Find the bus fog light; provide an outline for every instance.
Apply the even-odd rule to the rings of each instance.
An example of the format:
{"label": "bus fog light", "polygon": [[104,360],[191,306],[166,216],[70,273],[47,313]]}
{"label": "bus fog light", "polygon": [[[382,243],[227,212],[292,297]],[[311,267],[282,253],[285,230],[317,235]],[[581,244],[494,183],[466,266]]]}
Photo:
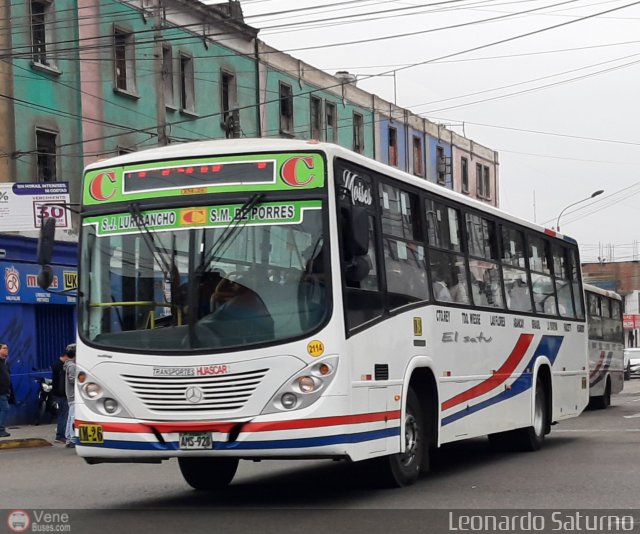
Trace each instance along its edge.
{"label": "bus fog light", "polygon": [[290,408],[296,407],[295,406],[297,402],[297,398],[295,394],[293,393],[288,392],[283,394],[280,400],[283,407],[287,409],[292,409]]}
{"label": "bus fog light", "polygon": [[86,396],[90,399],[97,399],[102,393],[102,389],[97,383],[91,382],[85,385],[83,389]]}
{"label": "bus fog light", "polygon": [[103,406],[106,412],[110,414],[112,414],[116,412],[118,408],[118,404],[116,400],[110,398],[106,398],[103,402]]}
{"label": "bus fog light", "polygon": [[298,379],[298,385],[302,393],[309,393],[313,392],[316,388],[316,384],[312,377],[307,376],[303,376]]}

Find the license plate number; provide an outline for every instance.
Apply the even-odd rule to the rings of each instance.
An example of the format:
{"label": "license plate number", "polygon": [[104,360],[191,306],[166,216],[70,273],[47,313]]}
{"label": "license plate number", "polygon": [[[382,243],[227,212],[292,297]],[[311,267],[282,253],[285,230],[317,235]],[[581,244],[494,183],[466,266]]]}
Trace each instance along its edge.
{"label": "license plate number", "polygon": [[184,433],[180,433],[180,449],[195,450],[212,449],[213,442],[212,440],[212,432],[188,432]]}
{"label": "license plate number", "polygon": [[79,427],[79,439],[80,443],[103,443],[103,430],[101,425],[87,424],[81,424]]}

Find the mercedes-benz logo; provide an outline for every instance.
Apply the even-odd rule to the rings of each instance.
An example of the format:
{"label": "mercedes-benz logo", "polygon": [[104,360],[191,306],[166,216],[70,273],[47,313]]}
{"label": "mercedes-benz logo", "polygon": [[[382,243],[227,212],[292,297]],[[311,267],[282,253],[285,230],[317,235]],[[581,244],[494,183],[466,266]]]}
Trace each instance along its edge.
{"label": "mercedes-benz logo", "polygon": [[185,394],[186,400],[191,403],[194,404],[201,402],[204,398],[204,394],[201,388],[196,386],[191,386],[186,389]]}

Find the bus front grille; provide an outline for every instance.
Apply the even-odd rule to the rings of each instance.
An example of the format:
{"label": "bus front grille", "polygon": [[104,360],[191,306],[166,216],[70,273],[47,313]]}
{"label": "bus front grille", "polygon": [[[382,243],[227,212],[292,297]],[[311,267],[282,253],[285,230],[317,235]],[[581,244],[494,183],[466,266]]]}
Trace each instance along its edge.
{"label": "bus front grille", "polygon": [[268,369],[259,370],[215,376],[194,376],[184,377],[162,376],[145,376],[122,374],[123,378],[137,398],[150,410],[157,412],[228,411],[242,408],[250,398],[267,373]]}

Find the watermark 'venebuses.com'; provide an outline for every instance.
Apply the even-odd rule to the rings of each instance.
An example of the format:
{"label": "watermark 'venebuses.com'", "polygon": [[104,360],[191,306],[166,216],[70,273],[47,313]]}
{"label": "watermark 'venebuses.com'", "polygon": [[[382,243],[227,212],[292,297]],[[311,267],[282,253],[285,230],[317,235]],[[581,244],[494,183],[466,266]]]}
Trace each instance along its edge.
{"label": "watermark 'venebuses.com'", "polygon": [[7,522],[10,531],[18,533],[29,532],[71,532],[71,526],[69,514],[65,512],[54,512],[42,510],[34,510],[30,511],[22,510],[14,510],[8,513]]}

